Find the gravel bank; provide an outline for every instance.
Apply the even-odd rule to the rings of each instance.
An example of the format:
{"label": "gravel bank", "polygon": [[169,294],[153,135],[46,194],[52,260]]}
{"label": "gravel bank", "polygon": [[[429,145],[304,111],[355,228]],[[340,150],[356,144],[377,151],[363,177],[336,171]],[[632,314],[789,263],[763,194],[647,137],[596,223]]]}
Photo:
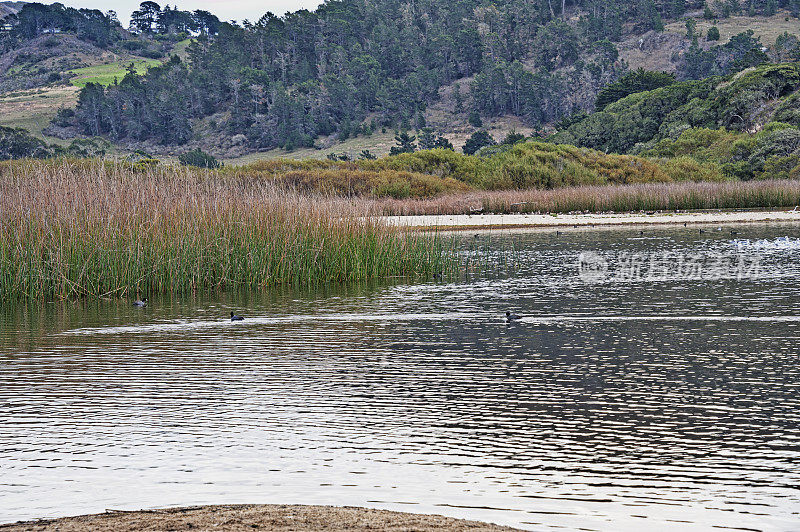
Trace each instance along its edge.
{"label": "gravel bank", "polygon": [[694,212],[678,213],[672,212],[638,213],[586,214],[486,214],[464,215],[412,216],[390,216],[384,218],[388,224],[419,229],[463,230],[505,228],[566,227],[679,224],[724,224],[778,221],[793,221],[800,222],[800,210],[797,211],[744,211],[722,212]]}
{"label": "gravel bank", "polygon": [[0,525],[0,532],[32,531],[58,531],[62,532],[85,531],[141,531],[192,530],[239,531],[259,529],[274,531],[406,531],[410,530],[421,531],[512,531],[516,529],[473,521],[462,520],[436,515],[426,515],[353,507],[309,506],[294,505],[221,505],[124,512],[120,511],[107,511],[106,513],[56,519],[31,521]]}

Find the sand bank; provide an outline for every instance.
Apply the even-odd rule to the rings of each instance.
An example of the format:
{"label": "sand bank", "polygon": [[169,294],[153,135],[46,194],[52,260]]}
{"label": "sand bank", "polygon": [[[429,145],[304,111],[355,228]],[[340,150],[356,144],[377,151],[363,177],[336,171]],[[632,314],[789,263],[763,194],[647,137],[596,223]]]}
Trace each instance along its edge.
{"label": "sand bank", "polygon": [[115,531],[213,530],[238,531],[259,529],[275,531],[406,531],[410,530],[421,531],[445,530],[452,531],[512,531],[516,529],[473,521],[467,521],[435,515],[412,514],[364,508],[344,507],[288,505],[223,505],[136,511],[109,511],[105,513],[49,520],[30,521],[13,524],[0,525],[1,532],[33,531],[54,531],[67,532],[91,530],[96,531]]}
{"label": "sand bank", "polygon": [[631,213],[569,214],[492,214],[458,215],[394,216],[384,217],[388,224],[424,230],[428,229],[457,230],[529,228],[542,227],[575,227],[641,225],[682,224],[692,225],[707,224],[731,224],[779,221],[784,222],[800,222],[800,211],[785,211],[731,211]]}

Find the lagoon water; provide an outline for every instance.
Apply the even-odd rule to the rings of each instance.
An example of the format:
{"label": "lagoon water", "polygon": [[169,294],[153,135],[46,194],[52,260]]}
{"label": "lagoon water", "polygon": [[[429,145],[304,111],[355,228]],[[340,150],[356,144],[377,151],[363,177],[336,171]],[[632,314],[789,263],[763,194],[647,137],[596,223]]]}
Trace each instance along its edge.
{"label": "lagoon water", "polygon": [[[621,229],[464,234],[470,275],[454,280],[155,300],[142,310],[123,302],[52,303],[39,307],[1,305],[0,314],[0,522],[124,509],[219,503],[291,503],[365,506],[478,519],[533,530],[800,530],[800,246],[800,225],[740,226],[739,234],[683,228]],[[577,263],[580,252],[592,252],[606,261],[600,277],[580,277]],[[745,272],[719,273],[720,259],[732,268],[756,257]],[[508,308],[528,317],[508,326],[502,317]],[[231,309],[247,317],[239,324],[225,319]],[[680,268],[702,256],[700,268]]]}

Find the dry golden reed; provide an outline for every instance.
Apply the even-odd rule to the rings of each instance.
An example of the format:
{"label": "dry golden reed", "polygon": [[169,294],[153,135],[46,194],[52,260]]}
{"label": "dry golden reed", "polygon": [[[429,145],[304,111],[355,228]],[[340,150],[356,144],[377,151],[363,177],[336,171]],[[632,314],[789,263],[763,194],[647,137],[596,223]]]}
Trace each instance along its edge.
{"label": "dry golden reed", "polygon": [[373,212],[388,215],[468,214],[477,212],[510,213],[627,212],[657,210],[699,210],[732,209],[783,208],[800,205],[800,181],[790,180],[765,180],[745,182],[703,182],[655,183],[609,186],[605,185],[595,186],[567,187],[548,190],[533,189],[497,191],[475,191],[463,194],[451,194],[429,199],[380,199],[373,202]]}

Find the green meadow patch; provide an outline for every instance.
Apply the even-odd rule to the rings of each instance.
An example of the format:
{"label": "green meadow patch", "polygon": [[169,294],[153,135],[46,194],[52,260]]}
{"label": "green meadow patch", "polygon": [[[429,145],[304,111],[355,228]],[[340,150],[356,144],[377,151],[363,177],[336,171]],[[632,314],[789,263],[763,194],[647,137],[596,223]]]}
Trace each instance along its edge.
{"label": "green meadow patch", "polygon": [[160,65],[162,61],[155,59],[139,59],[135,61],[121,61],[70,70],[69,72],[75,76],[72,80],[72,85],[83,88],[87,83],[96,83],[105,86],[113,84],[115,80],[121,81],[127,72],[129,66],[132,62],[138,74],[143,74],[151,67]]}

